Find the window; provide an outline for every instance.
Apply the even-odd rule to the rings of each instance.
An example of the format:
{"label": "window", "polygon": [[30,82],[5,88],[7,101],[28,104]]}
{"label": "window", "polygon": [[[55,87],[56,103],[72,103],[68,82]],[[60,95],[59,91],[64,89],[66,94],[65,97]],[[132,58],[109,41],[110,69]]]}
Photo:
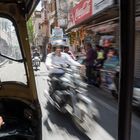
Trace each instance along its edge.
{"label": "window", "polygon": [[[21,82],[25,84],[27,84],[27,80],[26,75],[24,63],[18,62],[18,60],[22,60],[23,58],[21,51],[19,42],[17,36],[16,32],[15,31],[15,27],[14,27],[12,22],[8,19],[4,18],[0,18],[0,41],[1,46],[0,47],[0,78],[1,82],[9,82],[7,81]],[[3,28],[1,28],[1,27],[5,27]]]}

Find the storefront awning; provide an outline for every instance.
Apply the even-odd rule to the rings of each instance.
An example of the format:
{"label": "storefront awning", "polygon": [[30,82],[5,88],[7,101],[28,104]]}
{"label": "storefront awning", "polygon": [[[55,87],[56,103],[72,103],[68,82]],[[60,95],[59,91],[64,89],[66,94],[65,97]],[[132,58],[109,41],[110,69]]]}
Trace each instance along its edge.
{"label": "storefront awning", "polygon": [[91,31],[98,33],[96,32],[103,33],[107,33],[115,31],[115,27],[119,26],[118,25],[118,23],[106,23],[108,24],[103,24],[98,26],[90,27],[92,28],[87,28],[87,30],[93,30]]}
{"label": "storefront awning", "polygon": [[23,14],[26,15],[27,19],[29,19],[29,17],[30,17],[32,13],[35,9],[40,0],[0,0],[0,4],[14,4],[18,5],[19,9],[20,8],[25,10],[22,10]]}
{"label": "storefront awning", "polygon": [[94,23],[94,24],[102,22],[108,20],[112,18],[115,18],[119,16],[118,14],[119,14],[117,5],[114,5],[106,9],[100,13],[100,12],[96,14],[81,22],[67,29],[66,28],[66,32],[71,32],[71,30],[79,27],[80,26],[86,26],[90,25],[91,27],[93,21]]}

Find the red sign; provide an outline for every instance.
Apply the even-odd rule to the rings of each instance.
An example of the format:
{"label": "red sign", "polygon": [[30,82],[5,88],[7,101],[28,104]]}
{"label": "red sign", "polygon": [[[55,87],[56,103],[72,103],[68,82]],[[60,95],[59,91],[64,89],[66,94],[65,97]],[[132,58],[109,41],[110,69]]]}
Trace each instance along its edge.
{"label": "red sign", "polygon": [[70,10],[70,21],[72,26],[81,22],[87,19],[91,16],[92,16],[92,0],[83,0],[73,8]]}

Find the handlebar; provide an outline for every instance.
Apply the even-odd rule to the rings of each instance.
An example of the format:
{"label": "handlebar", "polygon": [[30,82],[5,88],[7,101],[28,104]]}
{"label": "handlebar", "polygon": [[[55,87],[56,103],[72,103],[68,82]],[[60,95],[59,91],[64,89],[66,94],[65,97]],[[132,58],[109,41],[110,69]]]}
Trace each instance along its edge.
{"label": "handlebar", "polygon": [[78,67],[74,66],[66,65],[58,65],[60,66],[56,65],[51,65],[50,68],[54,68],[63,70],[63,71],[72,75],[76,73],[79,73],[79,71]]}

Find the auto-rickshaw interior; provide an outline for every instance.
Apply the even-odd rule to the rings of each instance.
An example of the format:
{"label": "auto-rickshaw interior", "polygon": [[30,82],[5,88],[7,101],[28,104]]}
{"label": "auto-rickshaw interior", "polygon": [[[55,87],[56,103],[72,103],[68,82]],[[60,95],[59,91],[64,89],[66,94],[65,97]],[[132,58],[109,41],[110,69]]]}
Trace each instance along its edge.
{"label": "auto-rickshaw interior", "polygon": [[27,139],[26,136],[28,136],[28,138],[34,138],[35,136],[35,131],[36,131],[34,126],[36,126],[36,124],[34,110],[30,108],[29,107],[28,105],[20,101],[12,99],[11,100],[7,99],[1,99],[0,102],[0,108],[2,115],[5,120],[5,124],[4,125],[0,130],[0,139],[3,138],[4,140],[11,139],[13,137],[12,139],[15,140],[19,139],[19,135],[20,136],[20,140],[25,139],[25,140]]}
{"label": "auto-rickshaw interior", "polygon": [[[6,23],[8,28],[5,28],[5,23],[0,30],[0,63],[7,65],[0,65],[0,116],[2,116],[5,123],[0,130],[0,140],[42,140],[42,132],[41,123],[42,116],[36,88],[35,79],[32,64],[29,41],[28,37],[26,24],[33,11],[37,5],[40,0],[0,0],[0,22]],[[120,75],[119,84],[118,107],[118,131],[117,140],[130,140],[131,134],[132,111],[131,108],[133,88],[134,62],[135,28],[135,19],[134,21],[135,13],[135,1],[129,0],[119,0],[120,8],[120,37],[119,35],[121,47],[120,49],[121,65],[120,63],[121,70]],[[114,0],[115,2],[118,0]],[[108,113],[106,117],[108,117]]]}
{"label": "auto-rickshaw interior", "polygon": [[0,45],[1,43],[0,50],[0,116],[2,116],[5,123],[0,130],[0,139],[3,140],[41,140],[41,112],[37,94],[35,82],[32,65],[31,61],[30,48],[28,40],[28,36],[27,32],[26,23],[31,14],[39,1],[37,0],[31,1],[33,0],[0,0],[0,20],[1,24],[0,33]]}

